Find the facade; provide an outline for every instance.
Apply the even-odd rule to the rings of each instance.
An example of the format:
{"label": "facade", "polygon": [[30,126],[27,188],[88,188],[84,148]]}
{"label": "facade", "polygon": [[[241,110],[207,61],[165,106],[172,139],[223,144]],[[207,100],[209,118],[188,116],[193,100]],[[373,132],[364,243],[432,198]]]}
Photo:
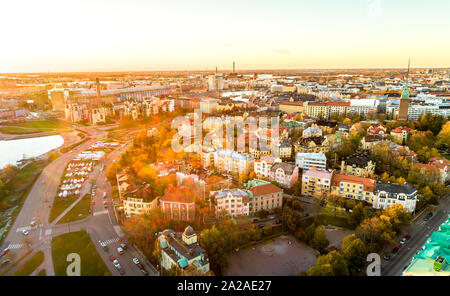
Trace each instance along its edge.
{"label": "facade", "polygon": [[274,163],[281,162],[281,159],[277,158],[277,159],[271,156],[264,156],[254,162],[254,172],[256,173],[257,177],[260,177],[269,178],[270,169]]}
{"label": "facade", "polygon": [[411,132],[412,134],[413,130],[412,128],[406,127],[401,126],[394,129],[390,132],[390,134],[394,139],[396,141],[399,143],[403,143],[404,145],[408,139]]}
{"label": "facade", "polygon": [[402,121],[408,121],[408,109],[410,101],[409,94],[408,84],[409,68],[409,64],[408,66],[408,71],[407,73],[405,85],[401,95],[400,100],[397,116],[397,120]]}
{"label": "facade", "polygon": [[299,171],[298,167],[294,164],[290,163],[286,163],[280,162],[282,163],[276,163],[271,167],[269,175],[269,179],[271,182],[275,181],[285,188],[290,188],[297,182],[298,178]]}
{"label": "facade", "polygon": [[303,172],[302,179],[302,195],[320,197],[324,196],[330,192],[331,180],[333,173],[328,171],[324,169],[319,169],[312,167],[307,171]]}
{"label": "facade", "polygon": [[262,210],[270,211],[276,208],[281,208],[283,201],[283,190],[280,188],[268,182],[255,179],[256,180],[249,181],[246,185],[250,194],[251,201],[250,212],[252,214]]}
{"label": "facade", "polygon": [[214,165],[217,170],[222,172],[226,172],[238,174],[247,174],[253,170],[254,164],[254,158],[252,155],[244,153],[239,153],[232,150],[225,149],[214,152]]}
{"label": "facade", "polygon": [[411,185],[406,183],[402,185],[391,183],[387,184],[377,183],[375,186],[375,190],[373,196],[373,207],[379,209],[383,209],[391,206],[395,204],[399,204],[403,206],[404,210],[408,212],[412,212],[415,210],[417,199],[417,190]]}
{"label": "facade", "polygon": [[218,100],[210,98],[206,99],[202,99],[200,102],[200,111],[203,113],[208,113],[206,114],[212,113],[216,111],[218,107]]}
{"label": "facade", "polygon": [[161,210],[165,215],[168,219],[188,221],[192,220],[195,216],[195,198],[192,192],[186,187],[182,186],[176,187],[169,185],[168,189],[167,189],[165,194],[160,198],[160,206]]}
{"label": "facade", "polygon": [[309,127],[303,131],[302,137],[304,138],[315,137],[321,137],[322,135],[322,129],[319,127],[315,125],[314,125],[310,127]]}
{"label": "facade", "polygon": [[292,144],[290,140],[288,139],[284,139],[280,142],[277,141],[272,144],[275,145],[277,156],[278,157],[282,159],[287,159],[291,158],[292,152]]}
{"label": "facade", "polygon": [[376,181],[372,179],[368,178],[361,177],[349,175],[333,174],[331,182],[331,194],[337,195],[343,197],[352,199],[365,201],[372,204],[373,191],[374,192]]}
{"label": "facade", "polygon": [[361,139],[361,143],[362,149],[366,150],[370,150],[373,149],[374,146],[379,144],[382,143],[383,139],[383,136],[379,135],[367,135]]}
{"label": "facade", "polygon": [[250,201],[248,192],[244,190],[240,189],[223,189],[223,190],[211,192],[211,196],[215,197],[216,207],[216,215],[220,216],[219,215],[224,212],[233,217],[244,216],[248,216],[250,212]]}
{"label": "facade", "polygon": [[204,275],[209,273],[209,260],[205,250],[200,246],[197,240],[197,235],[191,226],[187,226],[183,233],[178,233],[168,229],[164,230],[159,236],[158,238],[161,255],[161,265],[166,271],[170,271],[174,267],[182,271],[190,267],[194,267],[198,274]]}
{"label": "facade", "polygon": [[306,153],[318,153],[322,152],[324,153],[328,152],[330,148],[327,139],[324,137],[311,137],[309,138],[301,138],[294,143],[294,148],[295,152]]}
{"label": "facade", "polygon": [[123,201],[124,212],[127,217],[131,216],[136,215],[148,214],[152,209],[157,208],[158,204],[158,199],[155,198],[154,200],[147,202],[146,200],[145,202],[143,198],[133,198],[129,197]]}
{"label": "facade", "polygon": [[312,167],[320,168],[322,169],[326,169],[327,160],[325,154],[323,153],[297,153],[296,155],[296,159],[295,161],[297,166],[305,171],[308,170]]}
{"label": "facade", "polygon": [[370,177],[374,175],[375,171],[375,160],[366,152],[357,152],[350,155],[343,159],[341,163],[341,169],[340,173],[343,174],[358,176],[363,177]]}

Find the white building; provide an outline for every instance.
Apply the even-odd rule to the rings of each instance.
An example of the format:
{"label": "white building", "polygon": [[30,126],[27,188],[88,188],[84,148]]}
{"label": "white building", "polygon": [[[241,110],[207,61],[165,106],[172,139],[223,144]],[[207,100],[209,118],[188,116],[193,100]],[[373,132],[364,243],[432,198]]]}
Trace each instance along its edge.
{"label": "white building", "polygon": [[254,162],[254,170],[257,176],[260,177],[268,178],[269,176],[270,170],[273,164],[278,162],[282,162],[280,158],[275,158],[272,156],[267,155],[269,156],[264,156]]}
{"label": "white building", "polygon": [[412,212],[415,210],[417,199],[417,190],[411,185],[406,183],[402,185],[392,183],[388,184],[377,183],[375,186],[375,190],[373,196],[373,207],[379,209],[383,209],[391,206],[395,204],[399,204],[403,206],[404,210],[408,212]]}
{"label": "white building", "polygon": [[249,216],[249,206],[250,204],[249,195],[247,191],[240,189],[223,189],[225,190],[215,191],[211,192],[211,195],[215,197],[216,207],[216,214],[220,216],[220,213],[225,212],[229,215],[233,217],[242,216]]}
{"label": "white building", "polygon": [[308,170],[312,167],[320,168],[322,169],[326,169],[327,160],[325,154],[323,153],[297,153],[295,162],[298,167],[303,169],[304,170]]}

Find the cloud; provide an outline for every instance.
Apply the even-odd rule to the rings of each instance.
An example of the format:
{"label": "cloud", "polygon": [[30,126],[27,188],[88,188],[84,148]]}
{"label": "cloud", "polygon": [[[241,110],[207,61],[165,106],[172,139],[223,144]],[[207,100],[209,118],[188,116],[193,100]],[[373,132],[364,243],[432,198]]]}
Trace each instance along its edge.
{"label": "cloud", "polygon": [[273,52],[283,54],[290,55],[291,53],[290,51],[284,50],[278,49],[280,50],[273,50]]}

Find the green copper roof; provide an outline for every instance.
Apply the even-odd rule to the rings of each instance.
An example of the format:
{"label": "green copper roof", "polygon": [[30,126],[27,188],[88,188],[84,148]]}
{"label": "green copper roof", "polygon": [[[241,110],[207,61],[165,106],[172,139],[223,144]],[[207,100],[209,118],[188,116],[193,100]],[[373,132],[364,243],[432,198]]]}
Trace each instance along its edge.
{"label": "green copper roof", "polygon": [[410,96],[408,86],[409,71],[410,67],[410,61],[409,59],[408,66],[408,70],[407,72],[405,85],[402,92],[401,97],[401,99],[409,99],[409,94]]}

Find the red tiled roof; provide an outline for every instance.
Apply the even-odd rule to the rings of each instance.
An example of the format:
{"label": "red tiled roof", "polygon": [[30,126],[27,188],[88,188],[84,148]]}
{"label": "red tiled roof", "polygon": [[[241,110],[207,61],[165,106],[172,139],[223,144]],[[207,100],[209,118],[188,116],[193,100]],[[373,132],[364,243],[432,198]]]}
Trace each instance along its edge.
{"label": "red tiled roof", "polygon": [[[334,186],[339,186],[340,181],[341,182],[345,182],[361,184],[365,187],[364,190],[367,191],[373,191],[375,186],[376,181],[372,179],[357,176],[349,175],[337,174],[333,174],[331,182],[333,187]],[[366,189],[369,188],[368,190]]]}
{"label": "red tiled roof", "polygon": [[282,189],[272,184],[267,184],[263,185],[255,186],[250,189],[252,192],[254,196],[258,196],[275,193],[282,192]]}
{"label": "red tiled roof", "polygon": [[299,106],[303,106],[303,102],[281,102],[280,105],[290,105]]}
{"label": "red tiled roof", "polygon": [[350,102],[328,102],[325,104],[332,106],[350,106]]}

